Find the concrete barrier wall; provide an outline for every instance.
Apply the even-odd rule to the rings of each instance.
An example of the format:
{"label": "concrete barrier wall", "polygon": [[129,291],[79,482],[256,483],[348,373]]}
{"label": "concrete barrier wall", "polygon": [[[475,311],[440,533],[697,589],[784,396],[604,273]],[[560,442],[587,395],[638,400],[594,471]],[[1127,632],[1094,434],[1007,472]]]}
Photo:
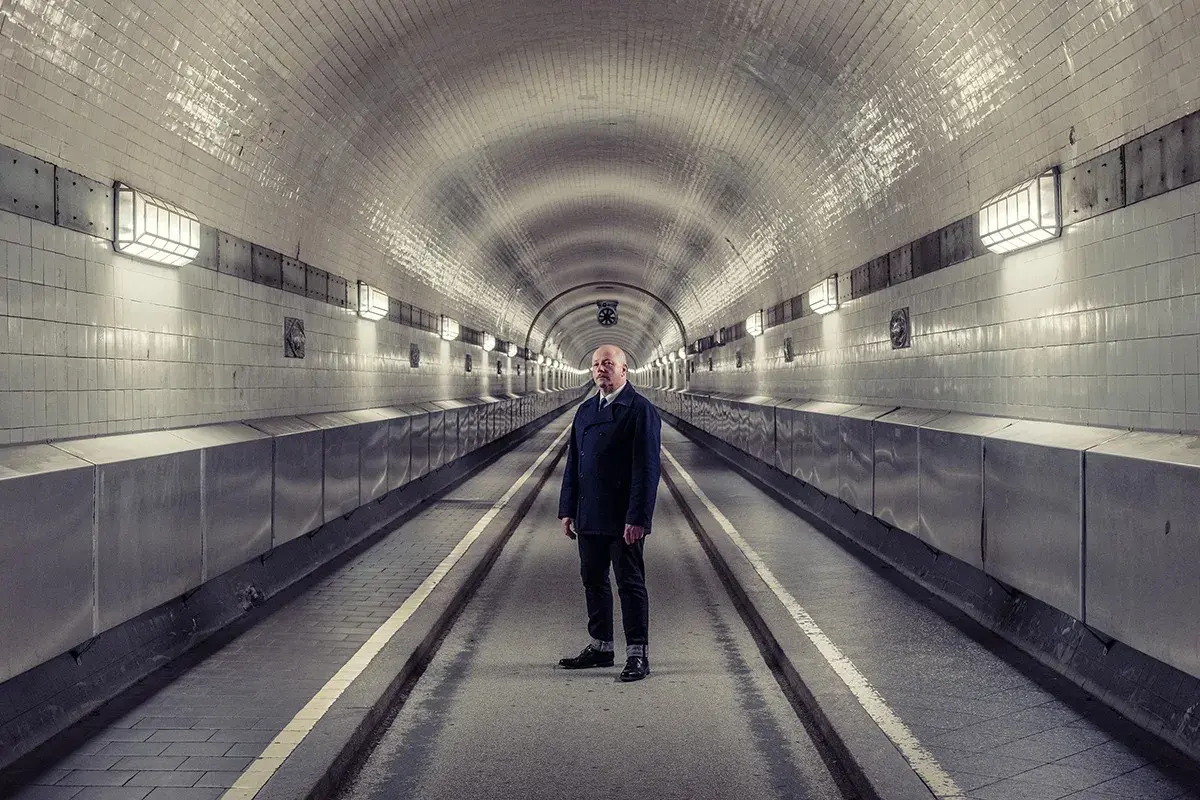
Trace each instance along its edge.
{"label": "concrete barrier wall", "polygon": [[581,388],[516,396],[476,398],[432,404],[280,418],[44,444],[0,448],[0,508],[4,509],[6,530],[0,541],[0,622],[0,684],[143,613],[195,589],[216,576],[436,470],[578,399]]}
{"label": "concrete barrier wall", "polygon": [[799,398],[743,397],[657,388],[645,392],[660,408],[756,459],[882,521],[896,535],[912,536],[1083,622],[1098,631],[1200,679],[1200,497],[1200,436],[1146,433],[911,409],[812,402]]}

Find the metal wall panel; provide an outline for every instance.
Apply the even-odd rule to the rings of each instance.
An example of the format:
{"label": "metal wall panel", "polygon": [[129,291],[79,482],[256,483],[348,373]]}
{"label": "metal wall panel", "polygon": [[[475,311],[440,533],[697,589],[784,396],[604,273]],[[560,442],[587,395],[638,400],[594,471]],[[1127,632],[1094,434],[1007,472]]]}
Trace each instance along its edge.
{"label": "metal wall panel", "polygon": [[437,470],[446,463],[445,452],[445,412],[435,406],[425,406],[429,412],[429,471]]}
{"label": "metal wall panel", "polygon": [[1124,148],[1117,148],[1065,171],[1060,177],[1062,225],[1070,225],[1125,206],[1125,173],[1123,157]]}
{"label": "metal wall panel", "polygon": [[281,417],[251,421],[250,426],[272,437],[274,449],[274,471],[272,544],[277,546],[314,530],[323,525],[324,443],[322,431],[297,417]]}
{"label": "metal wall panel", "polygon": [[940,231],[941,236],[940,253],[942,266],[948,266],[962,262],[981,254],[984,250],[977,229],[977,215],[973,214],[943,227]]}
{"label": "metal wall panel", "polygon": [[888,254],[889,264],[889,272],[890,286],[909,280],[913,277],[911,245],[907,244]]}
{"label": "metal wall panel", "polygon": [[919,537],[934,547],[982,569],[983,482],[982,471],[982,437],[1000,430],[1010,424],[1009,420],[951,413],[919,428]]}
{"label": "metal wall panel", "polygon": [[1185,116],[1124,145],[1127,202],[1132,204],[1193,182],[1200,170],[1200,111]]}
{"label": "metal wall panel", "polygon": [[306,294],[306,281],[305,264],[295,259],[283,257],[281,261],[281,268],[282,288],[287,291],[301,295]]}
{"label": "metal wall panel", "polygon": [[272,440],[263,433],[244,425],[234,423],[171,431],[192,445],[202,447],[202,474],[204,550],[202,582],[269,550],[272,546],[272,486],[273,452]]}
{"label": "metal wall panel", "polygon": [[388,460],[387,487],[389,491],[398,489],[411,479],[411,464],[412,460],[411,445],[412,419],[405,411],[388,422]]}
{"label": "metal wall panel", "polygon": [[58,166],[55,170],[55,224],[80,232],[111,241],[113,237],[114,209],[114,187],[112,183],[103,183]]}
{"label": "metal wall panel", "polygon": [[839,488],[841,437],[838,415],[811,411],[809,415],[809,432],[812,443],[811,457],[812,471],[812,484],[821,491],[832,496],[837,496]]}
{"label": "metal wall panel", "polygon": [[946,415],[948,412],[917,409],[898,409],[874,422],[875,464],[874,503],[874,515],[884,522],[910,534],[917,535],[919,530],[919,469],[919,427]]}
{"label": "metal wall panel", "polygon": [[52,224],[55,220],[55,197],[54,164],[0,145],[0,209]]}
{"label": "metal wall panel", "polygon": [[220,232],[218,240],[218,271],[245,280],[253,280],[252,252],[251,243],[225,232]]}
{"label": "metal wall panel", "polygon": [[58,448],[97,464],[97,633],[110,629],[199,585],[202,576],[201,449],[168,432],[150,432],[60,443]]}
{"label": "metal wall panel", "polygon": [[303,420],[312,424],[323,431],[324,465],[324,486],[323,521],[328,522],[353,510],[360,505],[360,432],[358,426],[350,419],[339,413],[329,413],[301,416]]}
{"label": "metal wall panel", "polygon": [[838,496],[851,506],[870,514],[874,514],[874,467],[875,453],[873,420],[893,411],[894,407],[884,407],[863,405],[849,410],[839,417],[839,445]]}
{"label": "metal wall panel", "polygon": [[282,288],[282,257],[280,253],[258,245],[253,245],[251,249],[251,256],[253,280],[258,283],[275,288]]}
{"label": "metal wall panel", "polygon": [[359,479],[359,505],[363,505],[384,495],[388,490],[388,423],[393,413],[386,409],[368,409],[348,412],[344,416],[358,424],[360,446]]}
{"label": "metal wall panel", "polygon": [[984,570],[1006,583],[1079,619],[1083,619],[1083,451],[1123,434],[1119,431],[1040,422],[1018,422],[984,439]]}
{"label": "metal wall panel", "polygon": [[343,308],[351,308],[351,292],[348,281],[346,278],[329,273],[328,279],[327,302]]}
{"label": "metal wall panel", "polygon": [[309,298],[324,301],[328,298],[329,274],[327,271],[311,265],[305,265],[305,295]]}
{"label": "metal wall panel", "polygon": [[774,466],[786,474],[792,475],[792,451],[795,426],[796,410],[808,401],[787,400],[776,407],[775,412],[776,425],[775,430],[775,447]]}
{"label": "metal wall panel", "polygon": [[745,401],[745,412],[748,422],[748,452],[754,457],[769,464],[774,461],[775,410],[778,400],[763,396],[752,396]]}
{"label": "metal wall panel", "polygon": [[411,457],[410,480],[422,477],[430,471],[430,413],[423,408],[414,406],[403,409],[412,414],[410,418],[410,453]]}
{"label": "metal wall panel", "polygon": [[1086,538],[1085,621],[1096,628],[1195,677],[1200,677],[1200,584],[1196,568],[1200,561],[1200,437],[1143,433],[1132,433],[1087,451],[1085,456]]}
{"label": "metal wall panel", "polygon": [[48,445],[32,445],[0,449],[0,508],[5,509],[4,533],[0,538],[0,564],[4,569],[0,582],[0,664],[0,683],[81,643],[93,635],[93,518],[95,507],[95,471],[92,464]]}

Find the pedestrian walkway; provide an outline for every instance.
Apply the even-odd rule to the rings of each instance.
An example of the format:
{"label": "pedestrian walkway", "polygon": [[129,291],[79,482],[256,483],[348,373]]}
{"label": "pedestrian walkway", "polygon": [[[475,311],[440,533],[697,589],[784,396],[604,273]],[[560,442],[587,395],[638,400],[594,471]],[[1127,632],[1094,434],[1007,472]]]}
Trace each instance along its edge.
{"label": "pedestrian walkway", "polygon": [[455,800],[474,797],[532,800],[651,798],[658,800],[727,800],[731,798],[833,800],[844,795],[775,678],[666,486],[660,488],[654,526],[645,548],[651,624],[650,677],[627,685],[615,680],[624,663],[619,603],[615,603],[617,659],[614,667],[572,671],[556,667],[562,655],[575,655],[588,641],[577,545],[562,534],[556,516],[561,466],[542,492],[358,776],[342,788],[342,800]]}
{"label": "pedestrian walkway", "polygon": [[50,753],[37,753],[0,775],[0,797],[43,800],[218,800],[290,721],[410,595],[475,524],[570,423],[564,414],[463,484],[303,590],[281,608],[233,637],[222,633],[184,657],[158,671],[74,727]]}
{"label": "pedestrian walkway", "polygon": [[675,460],[740,533],[781,584],[867,680],[936,762],[935,766],[952,779],[958,796],[982,800],[1176,800],[1200,798],[1200,769],[1043,666],[857,548],[823,534],[740,475],[721,458],[664,425],[664,465]]}

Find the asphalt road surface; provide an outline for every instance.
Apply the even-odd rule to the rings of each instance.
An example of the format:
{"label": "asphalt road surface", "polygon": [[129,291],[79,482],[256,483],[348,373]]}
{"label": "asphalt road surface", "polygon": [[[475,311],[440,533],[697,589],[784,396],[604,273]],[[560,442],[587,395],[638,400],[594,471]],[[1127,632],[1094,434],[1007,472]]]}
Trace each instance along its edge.
{"label": "asphalt road surface", "polygon": [[654,529],[646,547],[651,633],[651,677],[629,685],[615,681],[624,659],[617,598],[617,656],[614,668],[568,671],[556,667],[559,657],[577,654],[589,639],[575,543],[565,538],[555,517],[561,470],[550,479],[402,708],[357,772],[341,789],[340,798],[459,800],[463,798],[662,798],[842,798],[844,793],[772,674],[669,492],[661,485]]}

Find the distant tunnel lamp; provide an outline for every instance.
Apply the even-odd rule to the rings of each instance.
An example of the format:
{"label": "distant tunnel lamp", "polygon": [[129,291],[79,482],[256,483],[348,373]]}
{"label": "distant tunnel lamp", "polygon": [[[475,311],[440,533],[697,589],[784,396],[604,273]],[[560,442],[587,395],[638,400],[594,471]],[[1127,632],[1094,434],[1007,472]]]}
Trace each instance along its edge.
{"label": "distant tunnel lamp", "polygon": [[483,349],[489,352],[495,349],[497,344],[496,339],[493,335],[484,332],[483,337]]}
{"label": "distant tunnel lamp", "polygon": [[825,314],[838,309],[838,282],[836,274],[824,279],[819,283],[811,288],[809,292],[809,305],[816,314]]}
{"label": "distant tunnel lamp", "polygon": [[1000,194],[986,202],[980,210],[978,220],[981,239],[987,249],[995,253],[1007,253],[1058,237],[1061,232],[1059,192],[1059,177],[1057,169],[1051,169],[1031,180]]}
{"label": "distant tunnel lamp", "polygon": [[545,364],[545,358],[543,354],[538,354],[536,360],[539,365],[541,365]]}
{"label": "distant tunnel lamp", "polygon": [[518,349],[515,343],[510,342],[507,347],[507,355],[510,357],[516,357]]}
{"label": "distant tunnel lamp", "polygon": [[686,359],[686,348],[682,347],[676,352],[680,360]]}
{"label": "distant tunnel lamp", "polygon": [[117,182],[115,190],[115,223],[116,235],[113,241],[114,249],[123,254],[173,266],[189,265],[199,254],[200,224],[195,216],[171,204]]}
{"label": "distant tunnel lamp", "polygon": [[358,281],[358,307],[357,312],[359,316],[367,320],[376,321],[386,317],[389,309],[389,297],[381,290],[362,281]]}
{"label": "distant tunnel lamp", "polygon": [[746,320],[746,331],[750,336],[755,337],[761,336],[764,330],[763,319],[763,313],[761,310],[753,313]]}
{"label": "distant tunnel lamp", "polygon": [[460,332],[460,324],[455,320],[449,317],[443,315],[440,320],[440,335],[442,339],[449,341],[453,341],[459,338]]}

